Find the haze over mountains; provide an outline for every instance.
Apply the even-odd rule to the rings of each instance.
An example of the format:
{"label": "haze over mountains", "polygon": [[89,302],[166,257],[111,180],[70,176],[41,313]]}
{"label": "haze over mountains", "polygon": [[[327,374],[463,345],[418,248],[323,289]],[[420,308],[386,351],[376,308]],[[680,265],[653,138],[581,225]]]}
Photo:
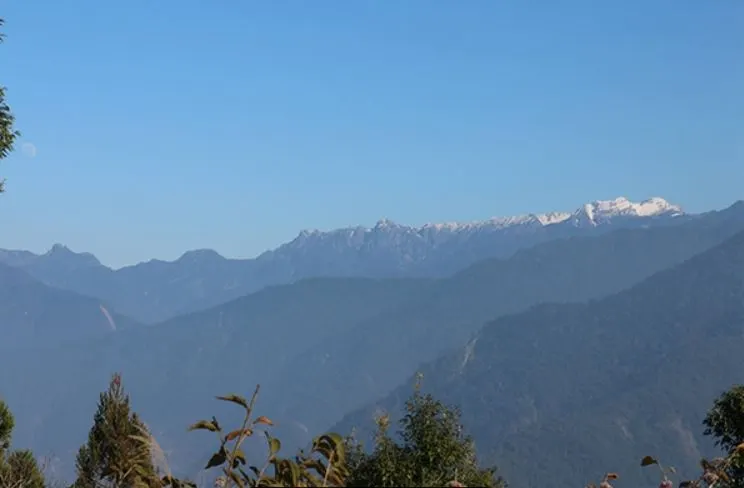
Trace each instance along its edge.
{"label": "haze over mountains", "polygon": [[23,270],[0,264],[0,337],[0,353],[10,348],[20,348],[34,346],[55,346],[72,343],[77,340],[106,335],[117,329],[135,327],[139,325],[134,320],[116,313],[111,313],[100,300],[75,293],[70,291],[47,286],[32,278]]}
{"label": "haze over mountains", "polygon": [[[148,422],[178,472],[194,475],[206,456],[203,438],[185,432],[186,425],[215,413],[214,396],[231,392],[245,393],[260,381],[264,392],[259,404],[278,424],[278,434],[290,449],[330,426],[370,428],[377,405],[393,408],[410,393],[409,378],[423,367],[426,387],[463,406],[466,426],[474,430],[479,451],[498,464],[515,486],[538,486],[537,477],[555,471],[559,486],[577,485],[605,470],[616,469],[615,458],[632,467],[640,456],[654,451],[690,463],[694,455],[677,456],[686,448],[679,432],[698,434],[701,411],[718,391],[733,383],[741,366],[732,358],[718,363],[711,351],[722,340],[732,355],[737,343],[744,264],[744,201],[719,211],[690,215],[658,198],[637,205],[622,199],[583,206],[579,211],[489,221],[476,224],[443,224],[413,228],[382,222],[373,228],[301,233],[297,239],[253,260],[229,260],[209,251],[188,253],[173,263],[153,261],[113,272],[89,255],[76,254],[59,246],[41,257],[22,252],[2,252],[0,313],[5,349],[0,356],[0,393],[17,415],[16,443],[58,457],[60,474],[70,477],[74,452],[85,439],[97,397],[112,372],[121,371],[136,410]],[[674,390],[691,368],[700,396]],[[128,306],[132,316],[172,316],[159,324],[145,326],[121,314]],[[523,476],[519,462],[526,456],[542,456],[533,476]],[[29,321],[16,303],[29,303],[46,312]],[[34,353],[34,339],[50,332],[43,356]],[[210,303],[196,312],[174,316],[180,307],[195,307]],[[577,416],[590,419],[578,431],[569,427]],[[101,303],[122,327],[110,328]],[[660,427],[639,432],[649,418]]]}
{"label": "haze over mountains", "polygon": [[[552,486],[573,486],[578,479],[589,479],[596,474],[598,465],[623,473],[623,486],[651,486],[656,476],[641,470],[637,460],[650,452],[685,468],[695,466],[700,459],[714,452],[710,440],[702,437],[701,421],[715,396],[735,383],[740,383],[744,360],[744,230],[715,247],[676,266],[657,273],[626,291],[586,303],[541,305],[523,313],[503,317],[483,327],[464,348],[419,368],[425,379],[425,389],[462,408],[464,423],[471,430],[481,453],[500,465],[507,479],[516,486],[537,486],[549,479]],[[336,429],[347,432],[354,426],[369,429],[369,419],[378,407],[397,414],[411,390],[412,380],[377,404],[349,415]]]}
{"label": "haze over mountains", "polygon": [[212,250],[189,251],[173,262],[154,260],[115,270],[102,265],[92,254],[74,252],[58,243],[45,254],[35,255],[26,251],[0,250],[0,263],[21,268],[44,283],[101,299],[110,304],[117,311],[144,323],[152,323],[226,302],[270,285],[291,283],[306,277],[356,276],[373,277],[445,277],[487,257],[507,257],[520,249],[553,239],[573,236],[598,234],[619,228],[663,225],[690,218],[681,208],[660,198],[652,198],[640,203],[633,203],[624,198],[587,203],[574,211],[491,219],[483,222],[430,224],[419,227],[408,227],[382,219],[373,228],[353,227],[326,232],[303,231],[292,241],[252,259],[227,259]]}

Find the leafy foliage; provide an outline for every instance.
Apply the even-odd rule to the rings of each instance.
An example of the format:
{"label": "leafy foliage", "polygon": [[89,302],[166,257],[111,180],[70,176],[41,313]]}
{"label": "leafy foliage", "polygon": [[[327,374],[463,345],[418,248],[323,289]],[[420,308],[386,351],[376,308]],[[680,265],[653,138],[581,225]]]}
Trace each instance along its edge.
{"label": "leafy foliage", "polygon": [[[274,422],[265,416],[254,416],[254,408],[260,389],[258,385],[250,401],[235,394],[217,397],[220,400],[232,403],[242,408],[244,412],[244,417],[241,427],[226,433],[214,416],[211,420],[201,420],[192,425],[188,430],[205,430],[217,434],[219,446],[207,463],[205,469],[219,468],[223,474],[218,480],[219,485],[225,487],[290,487],[343,486],[347,477],[345,446],[342,438],[337,434],[330,433],[314,438],[309,455],[301,452],[292,459],[280,458],[281,443],[279,439],[272,437],[268,430],[263,431],[267,444],[268,455],[262,466],[249,465],[242,448],[243,443],[250,437],[254,437],[257,430],[263,426],[272,427]],[[165,476],[162,481],[165,485],[177,488],[194,485],[176,479],[171,476]]]}
{"label": "leafy foliage", "polygon": [[729,454],[724,468],[718,468],[726,472],[728,487],[744,488],[744,460],[740,455],[744,446],[744,386],[737,385],[725,392],[715,400],[713,407],[708,413],[704,421],[706,428],[703,434],[714,437],[716,444],[725,450]]}
{"label": "leafy foliage", "polygon": [[108,390],[100,395],[98,409],[94,417],[94,424],[90,430],[87,444],[80,448],[76,463],[78,475],[74,488],[94,488],[104,483],[127,488],[153,487],[157,486],[157,479],[151,456],[150,444],[140,440],[149,437],[149,433],[137,414],[130,411],[129,397],[124,392],[119,374],[112,377]]}
{"label": "leafy foliage", "polygon": [[9,451],[12,431],[14,424],[13,416],[5,403],[0,400],[0,488],[44,488],[44,477],[33,454],[27,450]]}
{"label": "leafy foliage", "polygon": [[[11,110],[6,101],[6,88],[0,85],[0,160],[5,159],[13,149],[15,140],[20,134],[14,127],[15,118]],[[4,192],[4,180],[0,180],[0,192]],[[4,35],[0,32],[0,44],[4,41]],[[0,28],[4,24],[4,20],[0,17]]]}
{"label": "leafy foliage", "polygon": [[[266,430],[275,424],[269,417],[254,415],[259,385],[250,400],[233,394],[216,398],[240,407],[244,413],[243,421],[237,429],[226,431],[215,417],[194,423],[188,430],[202,430],[217,434],[219,445],[204,468],[222,471],[215,485],[221,488],[274,487],[351,487],[355,486],[448,487],[478,486],[505,488],[504,480],[495,476],[495,470],[478,467],[473,441],[463,434],[459,410],[448,406],[421,391],[419,373],[414,393],[406,403],[406,412],[401,421],[400,444],[388,435],[389,417],[385,414],[377,418],[378,430],[374,451],[367,454],[353,438],[344,439],[337,434],[325,434],[314,439],[309,455],[301,452],[292,459],[279,457],[281,442]],[[114,375],[108,390],[102,395],[89,443],[80,450],[78,466],[81,476],[72,487],[153,488],[197,488],[193,482],[181,480],[169,474],[158,479],[149,457],[152,439],[136,415],[129,412],[128,398],[123,392],[119,375]],[[701,473],[697,477],[679,482],[679,488],[739,488],[743,485],[736,475],[744,459],[744,443],[733,444],[737,438],[736,426],[744,422],[744,411],[739,407],[742,386],[735,386],[717,399],[705,420],[706,434],[715,436],[719,445],[729,451],[725,457],[700,461]],[[30,451],[16,451],[6,454],[14,419],[5,404],[0,402],[0,438],[4,447],[0,454],[0,488],[44,488],[44,478]],[[241,446],[263,428],[268,454],[261,466],[249,464]],[[673,488],[677,469],[663,466],[657,457],[644,456],[639,464],[643,467],[658,467],[661,476],[659,488]],[[589,483],[586,488],[611,488],[620,475],[611,472],[604,475],[599,484]]]}
{"label": "leafy foliage", "polygon": [[478,467],[473,440],[463,435],[459,410],[445,405],[431,396],[422,394],[418,383],[413,395],[406,403],[406,413],[401,422],[400,436],[403,442],[399,445],[388,435],[389,419],[386,415],[379,416],[375,450],[370,454],[364,453],[359,444],[353,444],[356,448],[351,456],[349,486],[410,487],[459,486],[503,487],[505,482],[495,476],[495,469],[483,469]]}
{"label": "leafy foliage", "polygon": [[705,428],[705,435],[713,436],[716,440],[716,445],[720,446],[726,450],[731,451],[744,442],[744,386],[738,385],[723,393],[719,398],[715,400],[713,408],[709,412],[704,421]]}

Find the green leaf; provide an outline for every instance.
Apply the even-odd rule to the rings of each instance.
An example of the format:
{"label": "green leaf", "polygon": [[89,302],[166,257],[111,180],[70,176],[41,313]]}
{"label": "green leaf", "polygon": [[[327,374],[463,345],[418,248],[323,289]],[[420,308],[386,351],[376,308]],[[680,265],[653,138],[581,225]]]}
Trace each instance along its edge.
{"label": "green leaf", "polygon": [[343,438],[339,434],[335,433],[327,433],[318,437],[317,440],[319,443],[324,441],[328,443],[333,450],[338,446],[343,444]]}
{"label": "green leaf", "polygon": [[206,469],[224,464],[227,458],[227,454],[226,449],[222,448],[211,457],[205,468]]}
{"label": "green leaf", "polygon": [[217,396],[216,398],[220,400],[235,403],[247,409],[248,407],[248,403],[246,399],[240,396],[233,394],[223,396]]}
{"label": "green leaf", "polygon": [[277,475],[276,476],[277,480],[281,482],[283,486],[299,486],[300,472],[299,466],[291,460],[286,459],[279,461],[272,461],[275,467]]}
{"label": "green leaf", "polygon": [[278,439],[271,437],[271,435],[267,432],[265,432],[265,435],[269,444],[270,456],[272,456],[276,455],[279,451],[281,447],[281,443]]}
{"label": "green leaf", "polygon": [[187,431],[202,430],[208,430],[214,432],[219,431],[219,426],[215,424],[216,423],[212,421],[202,420],[197,422],[189,427]]}
{"label": "green leaf", "polygon": [[270,447],[272,454],[273,455],[277,454],[280,450],[281,448],[281,444],[280,440],[276,438],[272,438],[270,442]]}
{"label": "green leaf", "polygon": [[[247,463],[245,455],[242,450],[239,449],[235,452],[234,457],[234,461],[244,465]],[[238,466],[234,466],[232,467],[236,467]]]}
{"label": "green leaf", "polygon": [[642,468],[643,467],[651,465],[658,464],[658,461],[654,458],[650,456],[646,456],[642,459],[641,464]]}

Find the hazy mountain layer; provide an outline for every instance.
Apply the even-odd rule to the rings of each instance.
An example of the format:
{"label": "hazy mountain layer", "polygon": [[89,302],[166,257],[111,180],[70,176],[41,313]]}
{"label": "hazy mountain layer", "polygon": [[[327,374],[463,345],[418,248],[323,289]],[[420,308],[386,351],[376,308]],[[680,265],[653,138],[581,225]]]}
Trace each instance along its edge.
{"label": "hazy mountain layer", "polygon": [[619,198],[585,204],[573,212],[558,212],[492,219],[480,222],[432,224],[417,227],[403,226],[383,219],[372,228],[356,227],[323,232],[303,231],[292,241],[252,259],[227,259],[211,250],[190,251],[174,262],[154,260],[116,270],[105,267],[90,253],[78,254],[59,244],[39,257],[25,251],[0,251],[0,262],[19,267],[45,283],[104,300],[120,312],[144,322],[156,322],[223,303],[271,285],[290,283],[308,277],[445,277],[485,258],[509,256],[518,250],[554,239],[582,235],[593,235],[621,228],[677,224],[692,218],[679,207],[656,197],[638,204]]}
{"label": "hazy mountain layer", "polygon": [[137,325],[133,320],[110,311],[100,300],[79,295],[76,293],[47,286],[37,281],[20,269],[0,264],[0,354],[5,350],[29,347],[56,346],[72,343],[81,339],[110,336],[118,330],[130,328]]}
{"label": "hazy mountain layer", "polygon": [[[69,464],[76,449],[85,437],[97,397],[111,371],[120,370],[133,394],[134,404],[168,450],[173,448],[173,467],[187,473],[200,464],[209,447],[203,438],[183,430],[193,420],[225,412],[213,400],[214,395],[234,391],[248,393],[258,381],[265,386],[260,408],[274,417],[288,446],[302,442],[356,408],[385,395],[404,381],[420,364],[465,344],[485,321],[548,301],[579,301],[615,293],[715,245],[744,228],[744,205],[738,204],[726,210],[697,217],[684,224],[650,229],[623,230],[599,236],[558,240],[519,252],[509,259],[483,261],[445,280],[316,279],[272,288],[210,310],[178,318],[155,327],[139,328],[91,343],[46,352],[41,361],[28,355],[0,358],[0,389],[18,414],[17,444],[34,447],[41,455],[53,452]],[[50,401],[39,402],[39,392]]]}
{"label": "hazy mountain layer", "polygon": [[[480,453],[500,465],[506,478],[515,486],[579,486],[609,470],[621,473],[622,486],[655,486],[656,473],[641,473],[639,458],[652,453],[691,476],[702,456],[713,453],[710,440],[702,438],[702,419],[719,393],[742,381],[744,337],[744,231],[716,247],[676,267],[661,272],[622,293],[585,304],[543,305],[521,314],[503,317],[482,329],[467,346],[457,352],[420,368],[425,378],[425,388],[446,401],[461,406],[464,422],[474,436]],[[411,390],[410,384],[396,390],[384,400],[346,417],[337,428],[366,427],[377,408],[398,412]]]}

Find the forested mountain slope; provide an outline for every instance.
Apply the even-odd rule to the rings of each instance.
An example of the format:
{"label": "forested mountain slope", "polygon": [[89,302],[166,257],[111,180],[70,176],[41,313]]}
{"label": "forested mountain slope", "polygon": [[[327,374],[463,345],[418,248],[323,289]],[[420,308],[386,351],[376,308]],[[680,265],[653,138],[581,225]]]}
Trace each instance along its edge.
{"label": "forested mountain slope", "polygon": [[118,330],[130,328],[138,325],[135,321],[109,310],[105,304],[98,299],[82,296],[72,292],[47,286],[35,280],[22,270],[0,264],[0,350],[70,344],[83,339],[111,335]]}
{"label": "forested mountain slope", "polygon": [[[723,211],[711,213],[694,221],[674,227],[622,230],[596,237],[557,240],[519,252],[507,260],[490,260],[479,263],[441,282],[428,294],[406,302],[395,310],[389,310],[325,342],[322,347],[306,351],[284,374],[283,385],[294,385],[292,398],[277,398],[277,402],[291,418],[310,423],[304,404],[318,405],[312,417],[321,421],[316,430],[334,421],[346,412],[378,398],[390,391],[421,364],[462,345],[486,322],[502,315],[516,313],[543,302],[578,302],[618,292],[635,284],[656,272],[679,263],[721,242],[744,228],[744,203],[738,203]],[[313,376],[326,378],[321,386],[312,381]]]}
{"label": "forested mountain slope", "polygon": [[[443,280],[314,279],[268,289],[222,306],[115,337],[47,353],[40,363],[23,356],[11,363],[25,372],[23,377],[0,373],[0,390],[6,395],[25,430],[19,430],[16,438],[43,454],[52,450],[69,462],[73,450],[81,441],[97,394],[113,370],[123,372],[136,406],[166,448],[174,450],[173,466],[188,470],[205,455],[197,441],[183,430],[192,420],[213,414],[212,396],[230,391],[246,392],[259,382],[263,384],[262,405],[279,422],[278,434],[290,445],[308,441],[310,434],[324,429],[350,411],[385,395],[408,377],[421,364],[462,345],[488,320],[548,301],[580,301],[616,293],[662,269],[678,263],[721,242],[744,227],[744,204],[673,226],[618,231],[600,236],[553,241],[518,253],[508,260],[488,260]],[[33,390],[54,392],[55,405],[36,405]],[[67,380],[62,390],[50,374],[50,365]]]}
{"label": "forested mountain slope", "polygon": [[[514,486],[578,486],[608,470],[622,473],[622,486],[651,486],[656,473],[642,474],[638,461],[645,455],[655,455],[691,474],[702,456],[713,453],[709,440],[702,439],[702,420],[713,398],[743,378],[744,361],[744,232],[680,265],[661,272],[626,291],[584,304],[546,304],[517,315],[505,316],[486,326],[462,350],[420,368],[426,389],[446,401],[462,406],[463,420],[475,438],[480,454],[497,463]],[[351,414],[335,428],[345,430],[355,426],[365,427],[378,407],[396,413],[410,390],[410,384],[399,388],[383,401]]]}

